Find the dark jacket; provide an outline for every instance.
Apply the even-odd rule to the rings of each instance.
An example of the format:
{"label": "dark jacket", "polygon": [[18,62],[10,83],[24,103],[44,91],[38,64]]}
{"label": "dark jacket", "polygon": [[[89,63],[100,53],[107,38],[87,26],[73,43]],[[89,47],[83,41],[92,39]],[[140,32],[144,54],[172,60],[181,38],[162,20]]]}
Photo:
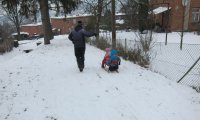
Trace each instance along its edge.
{"label": "dark jacket", "polygon": [[85,31],[81,25],[77,25],[74,30],[70,33],[68,37],[70,41],[71,40],[73,43],[75,48],[81,48],[85,47],[85,37],[89,37],[97,35],[96,34],[92,32]]}

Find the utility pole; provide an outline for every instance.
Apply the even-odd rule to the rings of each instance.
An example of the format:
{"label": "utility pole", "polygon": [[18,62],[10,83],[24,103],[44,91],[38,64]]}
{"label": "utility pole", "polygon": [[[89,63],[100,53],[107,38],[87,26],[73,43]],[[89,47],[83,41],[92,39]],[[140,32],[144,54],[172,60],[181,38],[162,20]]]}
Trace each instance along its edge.
{"label": "utility pole", "polygon": [[185,9],[188,5],[189,4],[189,0],[182,0],[183,10],[182,24],[182,27],[181,38],[180,48],[182,51],[183,39],[184,32],[185,28],[184,30],[185,18]]}
{"label": "utility pole", "polygon": [[182,21],[182,25],[181,38],[180,48],[182,51],[183,39],[184,29],[185,15],[185,6],[183,6],[183,14]]}
{"label": "utility pole", "polygon": [[116,49],[116,24],[115,21],[116,23],[115,18],[115,0],[112,0],[112,48],[115,49]]}

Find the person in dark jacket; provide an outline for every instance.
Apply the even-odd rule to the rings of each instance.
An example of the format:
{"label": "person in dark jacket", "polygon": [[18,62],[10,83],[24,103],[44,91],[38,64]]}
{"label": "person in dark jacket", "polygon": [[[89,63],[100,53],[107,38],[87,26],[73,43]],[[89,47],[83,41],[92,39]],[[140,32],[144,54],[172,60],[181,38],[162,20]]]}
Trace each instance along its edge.
{"label": "person in dark jacket", "polygon": [[84,67],[84,62],[85,58],[84,56],[86,47],[85,42],[85,37],[90,37],[95,36],[98,34],[91,32],[89,32],[84,29],[83,30],[82,24],[83,26],[82,21],[78,21],[78,23],[74,30],[70,33],[68,37],[70,41],[71,40],[72,41],[74,45],[74,49],[77,62],[78,67],[81,73],[83,71]]}

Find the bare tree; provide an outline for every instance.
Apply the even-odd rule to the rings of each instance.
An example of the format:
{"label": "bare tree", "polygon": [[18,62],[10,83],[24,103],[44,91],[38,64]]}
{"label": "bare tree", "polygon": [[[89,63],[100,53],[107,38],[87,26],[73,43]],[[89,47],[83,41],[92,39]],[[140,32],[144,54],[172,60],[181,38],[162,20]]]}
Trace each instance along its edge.
{"label": "bare tree", "polygon": [[40,9],[41,13],[42,25],[43,25],[44,37],[44,44],[50,44],[50,40],[54,38],[53,35],[53,34],[50,22],[49,11],[48,4],[48,0],[39,0]]}
{"label": "bare tree", "polygon": [[21,39],[20,36],[20,26],[24,17],[22,14],[22,10],[20,6],[21,1],[19,0],[2,0],[1,2],[3,10],[7,13],[6,14],[5,16],[7,16],[9,20],[11,20],[15,26],[16,29],[18,34],[18,38],[16,39],[20,40]]}
{"label": "bare tree", "polygon": [[[109,4],[111,3],[111,1],[103,0],[85,0],[84,3],[87,4],[86,11],[88,11],[94,15],[95,17],[95,22],[96,20],[95,25],[95,31],[99,36],[99,29],[100,23],[102,16],[103,8]],[[97,36],[97,40],[99,39]]]}
{"label": "bare tree", "polygon": [[134,29],[138,28],[138,23],[137,25],[138,21],[138,4],[136,0],[127,0],[125,3],[123,0],[123,2],[120,0],[118,0],[120,3],[122,7],[121,10],[123,12],[126,14],[125,17],[125,22],[126,26],[130,27],[130,28]]}
{"label": "bare tree", "polygon": [[31,0],[33,1],[29,1],[31,2],[30,5],[30,12],[34,17],[34,23],[38,22],[37,21],[37,14],[39,6],[38,7],[37,0]]}

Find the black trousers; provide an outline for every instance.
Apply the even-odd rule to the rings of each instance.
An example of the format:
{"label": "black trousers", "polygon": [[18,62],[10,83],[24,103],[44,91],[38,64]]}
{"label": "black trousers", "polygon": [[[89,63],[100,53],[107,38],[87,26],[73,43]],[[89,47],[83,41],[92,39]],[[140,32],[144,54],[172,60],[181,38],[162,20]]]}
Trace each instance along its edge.
{"label": "black trousers", "polygon": [[114,66],[109,66],[109,70],[112,71],[114,71],[118,70],[118,65]]}
{"label": "black trousers", "polygon": [[83,48],[74,48],[76,58],[78,67],[82,69],[84,68],[84,64],[85,56],[84,58],[85,52],[85,47],[81,47]]}

